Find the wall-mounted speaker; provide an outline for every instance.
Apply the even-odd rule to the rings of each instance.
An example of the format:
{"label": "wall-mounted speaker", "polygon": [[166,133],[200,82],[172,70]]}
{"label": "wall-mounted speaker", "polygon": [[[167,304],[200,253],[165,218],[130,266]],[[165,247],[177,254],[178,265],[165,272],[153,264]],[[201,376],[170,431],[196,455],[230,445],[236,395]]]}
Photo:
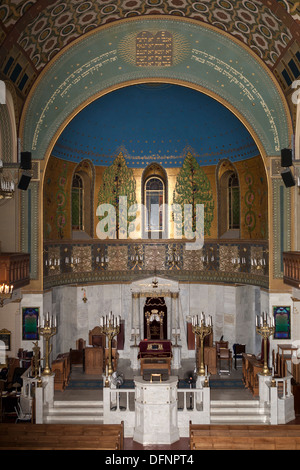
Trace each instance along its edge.
{"label": "wall-mounted speaker", "polygon": [[281,175],[284,183],[286,187],[290,187],[295,186],[295,180],[293,175],[290,169],[288,167],[287,169],[281,172]]}
{"label": "wall-mounted speaker", "polygon": [[31,176],[23,173],[21,176],[21,177],[18,184],[18,189],[25,190],[27,190],[31,179]]}
{"label": "wall-mounted speaker", "polygon": [[292,154],[292,150],[287,148],[281,150],[281,166],[284,167],[288,167],[292,166],[293,162]]}
{"label": "wall-mounted speaker", "polygon": [[30,170],[31,168],[31,152],[21,152],[21,155],[20,168],[26,170]]}

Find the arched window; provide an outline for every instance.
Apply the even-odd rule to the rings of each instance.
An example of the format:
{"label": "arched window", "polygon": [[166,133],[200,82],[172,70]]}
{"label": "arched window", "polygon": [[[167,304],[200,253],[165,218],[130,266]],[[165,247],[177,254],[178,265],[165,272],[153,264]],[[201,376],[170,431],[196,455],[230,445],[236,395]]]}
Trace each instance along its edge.
{"label": "arched window", "polygon": [[142,219],[143,219],[143,227],[142,236],[145,238],[151,238],[155,239],[160,238],[168,238],[168,225],[167,202],[168,204],[167,176],[165,171],[158,163],[151,163],[144,171],[142,177],[142,203],[145,209]]}
{"label": "arched window", "polygon": [[230,237],[231,238],[240,238],[240,186],[237,172],[232,163],[227,160],[223,160],[219,165],[217,170],[218,180],[218,227],[219,237],[224,238]]}
{"label": "arched window", "polygon": [[164,190],[164,183],[159,177],[155,176],[148,179],[145,184],[145,196],[146,214],[145,227],[146,231],[151,233],[155,232],[159,233],[164,231]]}
{"label": "arched window", "polygon": [[72,230],[84,230],[83,217],[83,208],[84,194],[83,181],[81,176],[76,172],[73,177],[72,186]]}
{"label": "arched window", "polygon": [[232,173],[228,179],[228,229],[240,229],[240,192],[238,179],[236,174]]}

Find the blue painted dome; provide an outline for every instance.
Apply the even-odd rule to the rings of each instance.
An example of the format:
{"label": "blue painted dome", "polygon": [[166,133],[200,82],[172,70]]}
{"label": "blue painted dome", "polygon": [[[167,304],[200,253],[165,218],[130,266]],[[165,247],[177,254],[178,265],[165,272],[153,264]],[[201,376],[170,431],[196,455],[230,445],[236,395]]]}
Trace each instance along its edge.
{"label": "blue painted dome", "polygon": [[247,129],[235,115],[220,103],[207,95],[186,87],[167,84],[146,84],[126,87],[112,92],[94,101],[78,113],[63,131],[56,143],[52,152],[55,157],[78,163],[84,159],[89,159],[97,166],[110,166],[116,156],[121,150],[130,168],[144,168],[153,161],[159,163],[164,167],[176,167],[181,166],[188,150],[196,157],[200,165],[216,165],[220,159],[227,158],[233,162],[250,158],[259,154],[258,148]]}

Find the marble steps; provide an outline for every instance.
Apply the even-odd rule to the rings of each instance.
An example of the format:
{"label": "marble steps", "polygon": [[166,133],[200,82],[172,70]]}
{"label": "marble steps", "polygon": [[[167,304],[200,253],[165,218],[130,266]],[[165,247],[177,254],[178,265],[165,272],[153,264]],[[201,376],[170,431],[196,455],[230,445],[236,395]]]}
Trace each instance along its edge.
{"label": "marble steps", "polygon": [[269,407],[260,407],[258,400],[212,400],[211,403],[210,414],[211,424],[269,424]]}
{"label": "marble steps", "polygon": [[71,423],[74,424],[103,424],[103,401],[87,401],[77,400],[69,401],[61,400],[56,400],[53,407],[48,409],[45,413],[45,423],[54,424],[54,423],[67,424]]}

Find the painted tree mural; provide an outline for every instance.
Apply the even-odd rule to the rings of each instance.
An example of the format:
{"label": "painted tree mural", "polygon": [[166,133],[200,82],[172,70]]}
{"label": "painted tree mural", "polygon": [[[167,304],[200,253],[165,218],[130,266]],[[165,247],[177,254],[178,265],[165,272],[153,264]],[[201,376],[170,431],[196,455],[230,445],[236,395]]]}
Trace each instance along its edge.
{"label": "painted tree mural", "polygon": [[[136,198],[136,183],[132,169],[128,168],[122,152],[120,152],[110,167],[106,168],[103,175],[103,181],[98,194],[98,205],[111,205],[115,210],[115,220],[112,220],[112,225],[115,225],[115,238],[127,238],[127,233],[129,224],[134,218],[127,215],[129,208],[133,205],[137,203]],[[125,205],[124,203],[124,197],[128,198]],[[112,237],[112,233],[108,232],[108,237]],[[114,213],[110,215],[114,218]]]}
{"label": "painted tree mural", "polygon": [[[188,151],[182,166],[177,178],[173,198],[173,203],[181,206],[182,215],[184,212],[184,204],[190,204],[191,206],[190,228],[194,233],[196,230],[196,214],[197,204],[204,204],[204,235],[210,235],[210,229],[213,218],[214,204],[213,195],[210,182],[203,170],[199,165],[195,157]],[[186,222],[182,216],[183,225]]]}

